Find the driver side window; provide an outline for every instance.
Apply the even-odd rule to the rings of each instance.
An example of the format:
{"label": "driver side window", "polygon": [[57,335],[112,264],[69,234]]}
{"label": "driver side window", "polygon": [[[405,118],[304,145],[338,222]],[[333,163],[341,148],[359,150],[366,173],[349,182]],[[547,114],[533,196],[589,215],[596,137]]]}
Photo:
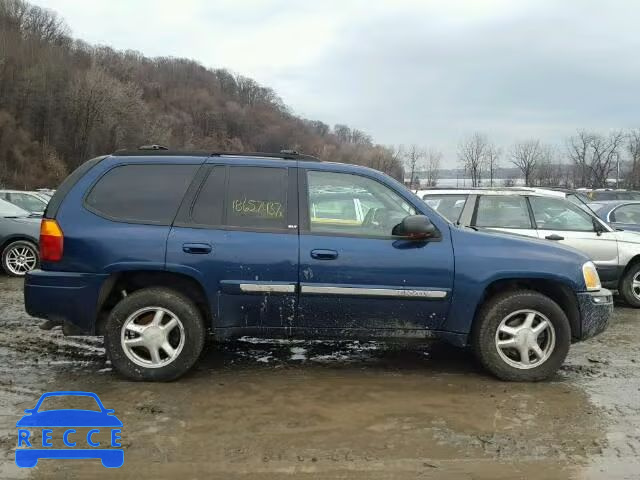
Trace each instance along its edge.
{"label": "driver side window", "polygon": [[394,226],[401,222],[406,216],[415,214],[415,209],[392,190],[377,181],[357,175],[342,173],[315,171],[307,171],[309,221],[311,232],[369,236],[390,236]]}

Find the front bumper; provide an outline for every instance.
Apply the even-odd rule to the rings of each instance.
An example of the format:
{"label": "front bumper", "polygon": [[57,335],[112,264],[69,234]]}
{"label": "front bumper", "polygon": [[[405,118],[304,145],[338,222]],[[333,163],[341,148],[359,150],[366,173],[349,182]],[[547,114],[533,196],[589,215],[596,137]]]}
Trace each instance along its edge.
{"label": "front bumper", "polygon": [[611,291],[604,289],[591,292],[582,292],[577,294],[577,297],[581,320],[581,333],[579,339],[584,340],[592,337],[602,332],[608,327],[613,311],[613,297]]}
{"label": "front bumper", "polygon": [[93,274],[34,270],[26,274],[24,286],[24,298],[26,311],[30,316],[71,323],[79,332],[92,335],[95,331],[95,323],[99,296],[102,285],[108,275],[100,274]]}

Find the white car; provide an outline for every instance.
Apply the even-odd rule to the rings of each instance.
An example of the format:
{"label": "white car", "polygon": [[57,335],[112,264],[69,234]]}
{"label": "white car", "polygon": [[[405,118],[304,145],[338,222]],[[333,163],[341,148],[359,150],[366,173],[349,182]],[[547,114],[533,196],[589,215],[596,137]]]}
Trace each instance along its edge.
{"label": "white car", "polygon": [[507,189],[467,189],[427,190],[419,192],[419,196],[432,208],[453,223],[479,230],[488,230],[523,235],[566,244],[588,254],[596,264],[603,286],[617,290],[629,305],[640,308],[640,233],[625,231],[617,231],[586,208],[580,207],[566,198],[566,193],[551,190],[524,188]]}

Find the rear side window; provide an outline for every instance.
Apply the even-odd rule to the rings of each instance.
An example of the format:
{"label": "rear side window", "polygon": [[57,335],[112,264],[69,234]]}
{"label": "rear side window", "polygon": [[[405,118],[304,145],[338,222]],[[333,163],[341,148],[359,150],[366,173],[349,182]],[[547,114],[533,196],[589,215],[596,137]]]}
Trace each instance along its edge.
{"label": "rear side window", "polygon": [[144,223],[168,225],[172,222],[181,201],[199,165],[170,165],[148,164],[146,165],[125,165],[114,168],[101,177],[86,199],[86,206],[96,213],[111,219],[139,223]]}
{"label": "rear side window", "polygon": [[48,204],[44,216],[46,218],[55,218],[59,208],[67,194],[80,179],[92,168],[104,159],[107,156],[99,156],[101,157],[96,157],[83,163],[66,178],[55,191]]}
{"label": "rear side window", "polygon": [[532,226],[526,199],[524,196],[484,195],[479,197],[477,208],[475,225],[479,227],[511,228],[528,229],[534,228]]}
{"label": "rear side window", "polygon": [[287,229],[287,216],[285,211],[287,203],[287,168],[242,167],[229,167],[228,189],[226,197],[225,208],[226,226],[269,229]]}
{"label": "rear side window", "polygon": [[426,204],[450,221],[454,223],[458,221],[463,210],[467,199],[467,194],[456,194],[454,195],[426,195],[423,197]]}

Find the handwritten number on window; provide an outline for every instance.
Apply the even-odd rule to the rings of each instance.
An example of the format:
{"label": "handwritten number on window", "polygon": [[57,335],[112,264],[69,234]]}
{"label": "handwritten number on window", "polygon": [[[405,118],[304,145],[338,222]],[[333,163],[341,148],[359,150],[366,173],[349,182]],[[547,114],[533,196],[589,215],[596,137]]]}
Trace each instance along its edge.
{"label": "handwritten number on window", "polygon": [[272,201],[265,201],[248,199],[246,198],[233,200],[232,205],[233,211],[244,216],[251,216],[259,218],[283,218],[284,214],[282,205],[280,202]]}

